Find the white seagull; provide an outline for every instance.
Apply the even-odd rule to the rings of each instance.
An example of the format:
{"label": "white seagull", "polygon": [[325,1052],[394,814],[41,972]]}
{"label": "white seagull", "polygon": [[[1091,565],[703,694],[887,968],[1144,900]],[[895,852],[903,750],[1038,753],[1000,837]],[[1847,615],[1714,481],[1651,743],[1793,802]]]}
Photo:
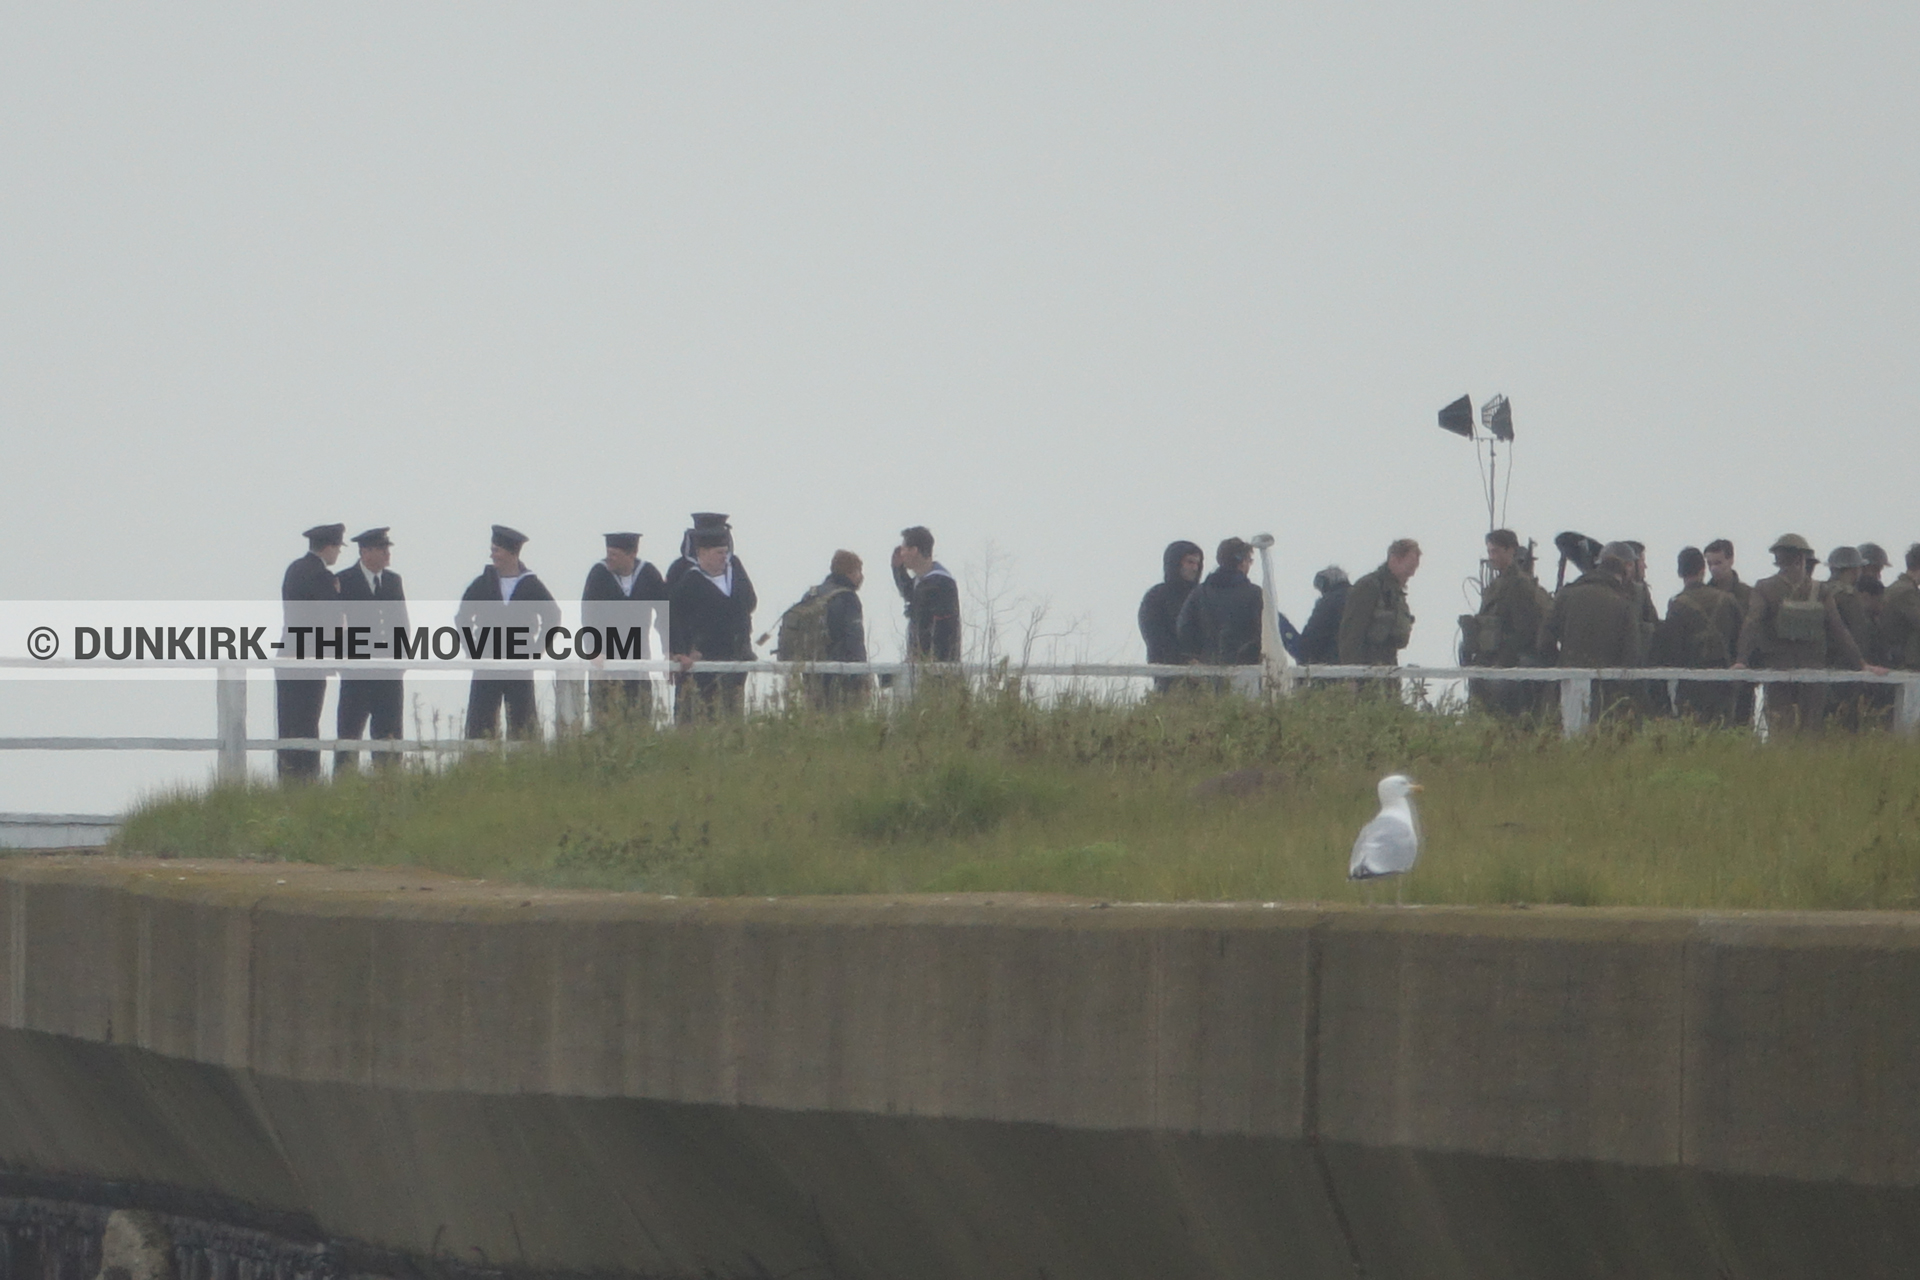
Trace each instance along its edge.
{"label": "white seagull", "polygon": [[1377,789],[1382,810],[1361,831],[1353,847],[1349,871],[1349,880],[1361,880],[1406,873],[1412,869],[1419,857],[1420,839],[1418,823],[1409,796],[1424,789],[1404,775],[1396,774],[1381,779]]}

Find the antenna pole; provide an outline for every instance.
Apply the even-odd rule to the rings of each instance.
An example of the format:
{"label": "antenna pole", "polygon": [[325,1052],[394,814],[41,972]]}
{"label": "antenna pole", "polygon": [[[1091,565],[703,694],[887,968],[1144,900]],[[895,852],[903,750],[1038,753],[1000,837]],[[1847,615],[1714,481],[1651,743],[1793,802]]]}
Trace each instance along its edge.
{"label": "antenna pole", "polygon": [[1488,530],[1490,534],[1497,526],[1495,512],[1496,496],[1498,492],[1497,479],[1497,453],[1498,437],[1489,440],[1489,477],[1487,494],[1489,522]]}

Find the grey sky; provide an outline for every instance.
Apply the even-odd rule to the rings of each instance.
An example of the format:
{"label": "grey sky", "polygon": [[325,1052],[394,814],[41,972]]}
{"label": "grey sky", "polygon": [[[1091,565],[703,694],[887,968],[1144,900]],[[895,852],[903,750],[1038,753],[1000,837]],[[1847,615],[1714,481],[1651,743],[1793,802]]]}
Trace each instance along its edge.
{"label": "grey sky", "polygon": [[576,590],[606,528],[640,528],[664,564],[692,508],[729,510],[770,619],[847,546],[880,571],[865,593],[880,657],[898,652],[884,560],[900,526],[926,522],[963,578],[993,541],[1011,558],[1012,589],[1086,620],[1090,658],[1137,656],[1132,614],[1168,540],[1276,532],[1284,608],[1303,617],[1320,564],[1370,569],[1394,535],[1423,540],[1412,660],[1443,663],[1484,522],[1471,447],[1432,426],[1437,407],[1461,393],[1511,395],[1520,437],[1510,523],[1544,543],[1560,528],[1647,541],[1663,596],[1679,544],[1730,535],[1753,578],[1775,533],[1902,546],[1914,538],[1907,369],[1916,338],[1916,10],[1911,6],[1103,6],[7,6],[0,15],[0,412],[7,438],[7,591],[17,597],[271,595],[307,524],[393,525],[396,567],[417,596],[453,596],[482,565],[493,520],[531,533],[525,559],[563,596]]}

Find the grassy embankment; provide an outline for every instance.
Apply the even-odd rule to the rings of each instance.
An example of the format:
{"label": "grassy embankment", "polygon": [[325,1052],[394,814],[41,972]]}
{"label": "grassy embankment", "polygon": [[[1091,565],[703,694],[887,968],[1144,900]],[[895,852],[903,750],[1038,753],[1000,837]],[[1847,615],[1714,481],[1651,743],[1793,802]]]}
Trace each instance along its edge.
{"label": "grassy embankment", "polygon": [[1407,902],[1619,904],[1700,907],[1912,908],[1920,905],[1920,746],[1882,734],[1770,744],[1675,724],[1601,731],[1574,743],[1488,721],[1362,701],[1336,688],[1270,706],[1234,700],[1036,708],[1010,696],[919,706],[893,720],[780,715],[696,730],[602,732],[543,748],[477,757],[439,772],[408,769],[305,788],[243,787],[157,798],[132,813],[118,844],[122,852],[275,858],[357,865],[408,865],[529,883],[708,895],[1031,890],[1126,900],[1362,900],[1344,874],[1354,833],[1375,811],[1374,784],[1385,771],[1407,771],[1422,781],[1426,853],[1404,888]]}

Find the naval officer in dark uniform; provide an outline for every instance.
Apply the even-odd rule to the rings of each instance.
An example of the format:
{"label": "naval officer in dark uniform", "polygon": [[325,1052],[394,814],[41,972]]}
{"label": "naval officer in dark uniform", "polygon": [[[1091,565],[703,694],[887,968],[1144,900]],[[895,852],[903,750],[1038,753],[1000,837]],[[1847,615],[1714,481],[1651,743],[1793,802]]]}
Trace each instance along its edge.
{"label": "naval officer in dark uniform", "polygon": [[[409,624],[401,576],[390,569],[391,551],[390,527],[376,527],[354,537],[358,550],[358,562],[335,574],[347,625],[370,627],[369,650],[374,658],[392,658],[395,635],[406,630]],[[336,738],[357,741],[369,728],[373,740],[397,740],[403,737],[403,674],[396,670],[380,670],[351,675],[352,665],[343,665],[337,706]],[[357,767],[359,753],[342,749],[335,754],[334,772]],[[376,765],[388,768],[400,762],[396,753],[374,753]]]}
{"label": "naval officer in dark uniform", "polygon": [[[338,558],[344,542],[344,523],[311,527],[304,533],[309,545],[307,553],[288,566],[282,582],[283,617],[287,629],[339,626],[338,585],[330,567]],[[318,739],[328,671],[314,663],[315,637],[310,630],[301,642],[284,633],[282,657],[294,656],[296,643],[302,643],[307,659],[298,666],[275,670],[277,737]],[[312,780],[320,774],[320,752],[308,750],[279,750],[276,760],[278,777],[285,779]]]}
{"label": "naval officer in dark uniform", "polygon": [[[583,629],[607,627],[622,629],[634,625],[651,626],[652,619],[645,610],[621,607],[629,604],[665,601],[668,592],[659,569],[638,555],[639,534],[631,532],[605,533],[606,558],[591,567],[583,587],[581,625]],[[596,675],[591,678],[590,701],[595,725],[627,717],[642,725],[651,723],[653,712],[653,692],[650,679]],[[640,657],[648,657],[643,636]]]}
{"label": "naval officer in dark uniform", "polygon": [[[524,648],[528,655],[538,655],[547,629],[560,623],[560,611],[550,590],[520,561],[519,553],[528,536],[505,525],[492,525],[490,563],[464,592],[455,625],[470,628],[501,628],[528,627]],[[493,736],[497,730],[501,705],[506,704],[509,736],[531,738],[539,735],[532,670],[522,672],[474,673],[464,733],[468,739]],[[490,643],[486,656],[494,656]]]}

